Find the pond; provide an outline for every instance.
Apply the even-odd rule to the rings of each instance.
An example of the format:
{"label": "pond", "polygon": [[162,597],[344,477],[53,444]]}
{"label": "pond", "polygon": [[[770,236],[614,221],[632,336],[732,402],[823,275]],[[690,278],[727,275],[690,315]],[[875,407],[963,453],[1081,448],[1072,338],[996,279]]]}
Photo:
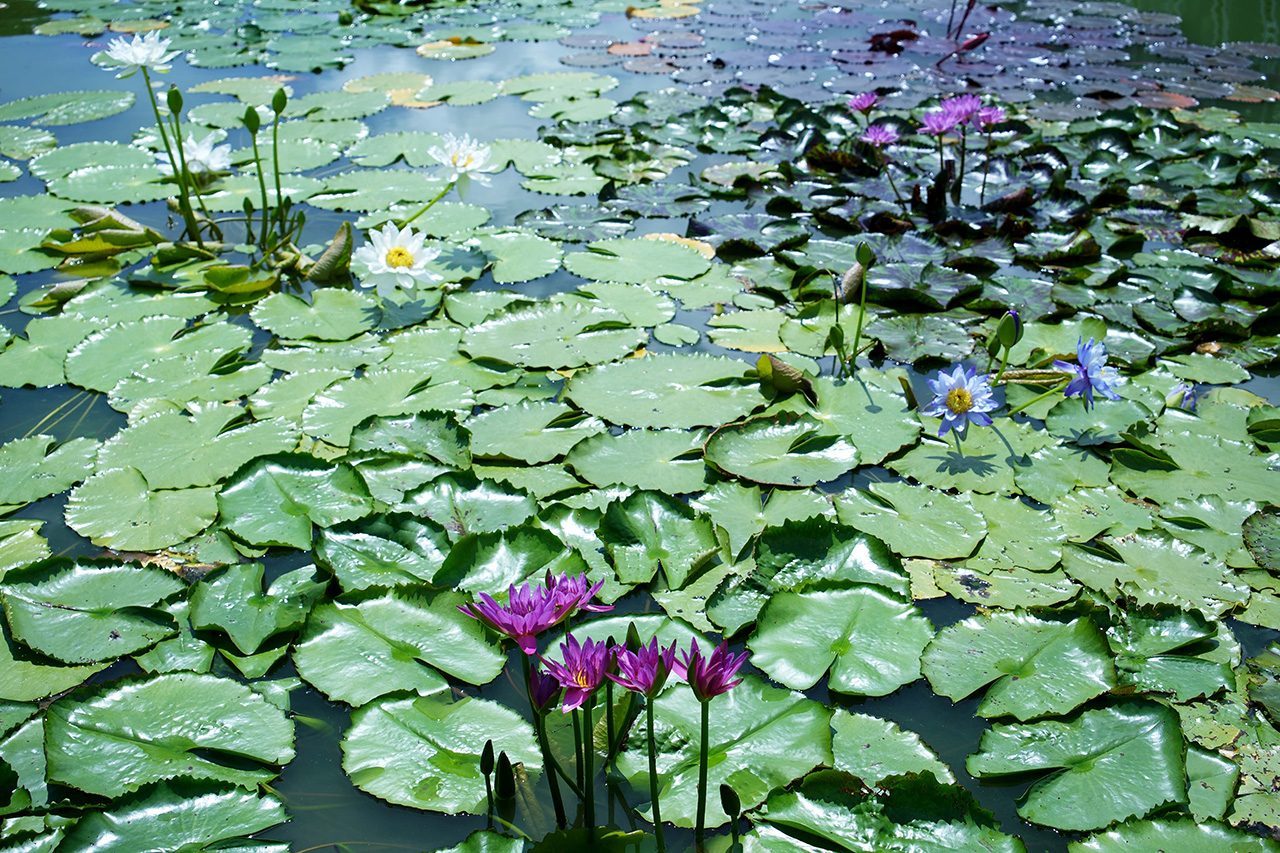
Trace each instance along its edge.
{"label": "pond", "polygon": [[[668,846],[731,849],[721,783],[740,800],[743,850],[1279,851],[1280,499],[1277,260],[1280,256],[1280,3],[1034,0],[989,5],[913,0],[835,6],[743,0],[449,2],[6,0],[0,10],[0,476],[0,801],[9,796],[0,851],[314,851],[653,849],[651,750]],[[532,714],[517,629],[474,603],[525,586],[557,603],[532,633],[547,672],[576,659],[562,639],[639,640],[747,654],[740,673],[675,673],[651,701],[612,683],[591,693],[586,712]],[[514,760],[517,794],[487,817],[485,740]],[[547,756],[557,757],[568,823],[602,829],[558,835]],[[564,698],[595,676],[567,673]],[[164,153],[184,137],[187,170]]]}

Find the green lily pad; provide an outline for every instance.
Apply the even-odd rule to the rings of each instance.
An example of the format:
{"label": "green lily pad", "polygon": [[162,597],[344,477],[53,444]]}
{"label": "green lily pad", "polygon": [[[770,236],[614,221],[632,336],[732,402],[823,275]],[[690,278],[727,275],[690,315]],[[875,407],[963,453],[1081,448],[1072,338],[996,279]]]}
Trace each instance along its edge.
{"label": "green lily pad", "polygon": [[32,564],[49,556],[50,552],[47,542],[39,532],[44,522],[36,520],[14,520],[0,521],[0,580],[11,569]]}
{"label": "green lily pad", "polygon": [[928,487],[897,483],[871,484],[866,492],[854,489],[842,493],[835,501],[838,516],[842,522],[882,539],[901,555],[943,559],[968,557],[987,534],[987,525],[966,495],[953,496]]}
{"label": "green lily pad", "polygon": [[748,642],[752,663],[782,685],[801,690],[812,688],[830,667],[829,688],[838,692],[857,695],[883,696],[920,677],[920,655],[933,637],[932,626],[915,606],[871,585],[844,589],[774,594],[761,612],[756,630]]}
{"label": "green lily pad", "polygon": [[228,782],[252,788],[273,778],[278,771],[266,765],[282,766],[294,758],[292,721],[278,708],[249,687],[227,679],[192,673],[171,673],[148,678],[127,678],[61,699],[49,706],[46,724],[46,748],[49,780],[94,794],[113,798],[151,782],[179,777]]}
{"label": "green lily pad", "polygon": [[[356,522],[321,529],[316,547],[317,559],[333,571],[341,587],[347,592],[372,587],[391,587],[432,582],[449,550],[449,541],[443,527],[429,520],[398,514],[386,516],[375,516]],[[420,484],[415,476],[401,482],[405,488],[394,496],[397,502],[403,498],[404,492]],[[368,482],[371,478],[371,468],[355,465]],[[379,493],[376,478],[368,484],[376,498]],[[432,479],[440,473],[438,469],[425,479]],[[402,472],[400,477],[408,477],[408,472]]]}
{"label": "green lily pad", "polygon": [[471,406],[471,393],[456,382],[433,383],[419,372],[398,369],[367,372],[362,376],[333,384],[315,396],[303,413],[303,429],[305,433],[340,447],[349,444],[353,430],[361,423],[372,416],[392,417],[431,410],[460,410]]}
{"label": "green lily pad", "polygon": [[902,729],[895,723],[869,715],[837,709],[832,717],[834,768],[857,776],[870,786],[891,776],[931,773],[941,785],[955,784],[954,774],[921,740],[916,733]]}
{"label": "green lily pad", "polygon": [[511,586],[519,586],[531,578],[552,574],[584,574],[588,568],[581,556],[549,531],[527,525],[520,525],[509,529],[475,534],[461,538],[448,553],[436,582],[473,593],[484,592],[500,598]]}
{"label": "green lily pad", "polygon": [[1051,714],[1063,714],[1116,686],[1116,674],[1106,642],[1096,626],[1085,617],[1065,622],[1041,620],[1026,613],[995,613],[970,618],[940,631],[924,654],[924,673],[935,691],[954,700],[961,700],[987,684],[991,685],[976,713],[988,717],[1011,715],[1022,721]]}
{"label": "green lily pad", "polygon": [[419,101],[444,101],[453,106],[466,106],[484,103],[494,99],[502,93],[500,85],[491,81],[479,80],[475,81],[456,81],[429,85],[416,93],[415,99]]}
{"label": "green lily pad", "polygon": [[590,306],[580,303],[519,306],[493,316],[463,333],[461,348],[473,357],[498,359],[528,367],[563,368],[597,364],[617,359],[637,349],[648,337],[646,330],[631,325],[623,313],[601,306]]}
{"label": "green lily pad", "polygon": [[293,294],[275,293],[257,303],[252,312],[252,318],[257,325],[283,338],[296,339],[315,339],[327,341],[344,341],[352,339],[376,326],[381,313],[373,299],[358,292],[333,289],[319,289],[312,292],[310,303]]}
{"label": "green lily pad", "polygon": [[260,546],[280,546],[309,549],[312,542],[312,524],[326,527],[365,516],[372,510],[372,500],[361,478],[346,464],[334,466],[304,454],[278,454],[258,458],[240,469],[217,496],[217,505],[228,531],[249,544]]}
{"label": "green lily pad", "polygon": [[1280,512],[1272,509],[1258,511],[1246,518],[1243,524],[1243,537],[1247,548],[1259,565],[1272,571],[1280,571]]}
{"label": "green lily pad", "polygon": [[671,353],[646,356],[578,372],[566,384],[566,396],[585,410],[613,423],[640,427],[685,429],[700,426],[718,426],[739,418],[764,401],[758,384],[745,382],[746,367],[742,362],[726,358]]}
{"label": "green lily pad", "polygon": [[15,506],[28,503],[63,491],[86,477],[92,472],[99,445],[93,439],[79,438],[57,446],[52,436],[34,435],[29,437],[16,439],[0,446],[0,505]]}
{"label": "green lily pad", "polygon": [[263,565],[259,563],[244,563],[219,568],[212,571],[193,587],[190,596],[192,626],[199,630],[217,629],[225,632],[240,651],[247,655],[255,653],[269,637],[281,632],[293,630],[302,626],[312,605],[324,592],[327,581],[317,577],[314,569],[309,567],[286,573],[275,579],[267,590],[263,584]]}
{"label": "green lily pad", "polygon": [[708,469],[701,455],[706,432],[671,430],[630,430],[616,436],[606,433],[591,436],[574,447],[564,459],[580,477],[593,484],[602,487],[621,485],[664,492],[672,495],[698,492],[704,487]]}
{"label": "green lily pad", "polygon": [[594,281],[638,283],[651,282],[663,277],[689,280],[705,273],[711,268],[711,262],[689,247],[667,241],[633,238],[615,238],[588,243],[586,252],[570,253],[564,257],[564,266],[572,273]]}
{"label": "green lily pad", "polygon": [[30,119],[33,126],[54,126],[81,123],[115,115],[133,106],[135,99],[133,92],[110,90],[95,90],[36,95],[0,105],[0,121]]}
{"label": "green lily pad", "polygon": [[706,460],[723,471],[753,482],[787,486],[809,486],[839,478],[857,466],[859,452],[843,437],[825,432],[825,424],[807,415],[782,415],[756,418],[719,428],[706,442]]}
{"label": "green lily pad", "polygon": [[857,450],[859,465],[874,465],[916,440],[922,429],[914,410],[907,405],[893,370],[884,374],[862,373],[843,381],[820,376],[813,384],[819,400],[816,408],[809,405],[797,394],[771,407],[770,412],[782,410],[804,413],[822,423],[826,432],[846,437]]}
{"label": "green lily pad", "polygon": [[98,472],[72,491],[64,515],[68,526],[96,544],[122,551],[155,551],[189,539],[213,522],[218,513],[216,490],[211,488],[159,490],[151,488],[142,473],[130,466]]}
{"label": "green lily pad", "polygon": [[72,201],[111,204],[126,202],[141,202],[161,200],[176,194],[176,185],[161,182],[163,175],[155,165],[127,166],[89,166],[77,169],[49,181],[49,192],[58,197]]}
{"label": "green lily pad", "polygon": [[1094,710],[1087,710],[1068,720],[1025,725],[996,725],[983,734],[978,751],[965,762],[970,773],[979,778],[1048,770],[1051,774],[1034,783],[1017,810],[1020,816],[1033,822],[1060,829],[1087,830],[1102,828],[1117,820],[1142,816],[1167,803],[1186,803],[1182,739],[1176,714],[1167,707],[1147,702],[1135,702]]}
{"label": "green lily pad", "polygon": [[609,505],[597,534],[608,558],[620,580],[631,584],[648,582],[661,567],[668,589],[677,590],[706,567],[718,549],[718,543],[710,523],[677,499],[653,491],[639,491]]}
{"label": "green lily pad", "polygon": [[292,656],[300,675],[332,699],[358,707],[386,693],[403,690],[426,695],[447,692],[448,683],[441,671],[471,684],[485,684],[501,673],[505,658],[480,623],[458,611],[457,606],[466,602],[467,597],[450,591],[429,595],[394,592],[351,606],[329,602],[316,607]]}
{"label": "green lily pad", "polygon": [[92,165],[130,167],[139,168],[156,164],[156,159],[153,153],[142,148],[111,142],[90,141],[65,145],[33,158],[29,166],[31,173],[46,180],[64,176],[77,169]]}
{"label": "green lily pad", "polygon": [[537,502],[523,492],[501,487],[491,481],[478,479],[470,473],[460,473],[440,476],[412,492],[406,493],[402,508],[442,526],[454,542],[472,533],[490,533],[521,524],[536,512]]}
{"label": "green lily pad", "polygon": [[1215,821],[1201,821],[1188,818],[1170,818],[1128,822],[1084,840],[1071,842],[1068,847],[1069,853],[1278,853],[1280,846],[1276,842]]}
{"label": "green lily pad", "polygon": [[[90,811],[69,830],[59,847],[69,853],[125,853],[147,849],[185,850],[217,844],[217,849],[247,853],[281,853],[273,845],[264,846],[247,838],[288,819],[283,803],[275,796],[237,788],[176,781],[146,788],[102,811]],[[45,853],[46,848],[24,848],[33,852]]]}
{"label": "green lily pad", "polygon": [[578,443],[605,430],[603,422],[563,404],[550,401],[528,401],[492,410],[474,416],[466,422],[471,434],[471,447],[476,455],[517,459],[536,464],[549,461],[566,453]]}
{"label": "green lily pad", "polygon": [[344,770],[357,787],[381,799],[401,805],[450,814],[482,812],[486,806],[485,780],[479,769],[483,743],[479,735],[492,740],[495,752],[505,752],[513,763],[523,763],[527,773],[541,768],[541,756],[530,725],[514,712],[492,701],[465,697],[454,703],[435,697],[381,699],[354,711],[351,725],[342,742]]}
{"label": "green lily pad", "polygon": [[[1232,688],[1234,682],[1231,666],[1238,657],[1238,651],[1231,645],[1217,643],[1217,628],[1198,613],[1165,609],[1161,611],[1134,611],[1126,613],[1121,623],[1112,627],[1108,633],[1117,655],[1117,667],[1122,681],[1146,692],[1171,693],[1177,702],[1186,702]],[[1196,654],[1195,647],[1203,644],[1221,647],[1219,654]]]}
{"label": "green lily pad", "polygon": [[185,586],[175,574],[153,567],[102,564],[59,559],[8,572],[2,587],[3,604],[14,638],[39,652],[66,663],[83,664],[112,660],[140,651],[177,632],[177,624],[161,604],[184,590]]}
{"label": "green lily pad", "polygon": [[88,336],[68,354],[65,365],[68,382],[93,390],[110,391],[123,379],[137,372],[152,372],[158,362],[171,360],[182,363],[185,373],[207,372],[224,356],[249,346],[252,334],[241,327],[225,323],[214,323],[182,333],[187,324],[183,318],[156,316],[133,322],[118,323]]}
{"label": "green lily pad", "polygon": [[0,125],[0,155],[17,160],[26,160],[53,149],[57,146],[57,138],[49,131],[23,126]]}

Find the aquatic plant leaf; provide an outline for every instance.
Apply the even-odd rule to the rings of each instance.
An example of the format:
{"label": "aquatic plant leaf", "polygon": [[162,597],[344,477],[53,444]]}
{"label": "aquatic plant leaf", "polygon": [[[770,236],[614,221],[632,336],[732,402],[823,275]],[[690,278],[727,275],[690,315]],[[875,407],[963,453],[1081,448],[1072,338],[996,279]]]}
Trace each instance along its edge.
{"label": "aquatic plant leaf", "polygon": [[17,160],[27,160],[37,155],[54,149],[57,145],[57,138],[49,131],[23,126],[0,125],[0,155]]}
{"label": "aquatic plant leaf", "polygon": [[396,369],[368,372],[359,377],[335,383],[316,395],[303,414],[303,430],[307,434],[341,447],[349,444],[353,430],[371,416],[392,417],[433,410],[455,411],[470,408],[472,401],[470,391],[455,382],[433,383],[420,372]]}
{"label": "aquatic plant leaf", "polygon": [[467,106],[480,104],[492,100],[502,94],[500,85],[491,81],[483,80],[462,80],[429,85],[416,92],[414,98],[419,101],[444,101],[453,106]]}
{"label": "aquatic plant leaf", "polygon": [[[1238,657],[1238,647],[1233,643],[1217,643],[1219,629],[1201,614],[1164,608],[1159,610],[1134,610],[1124,613],[1121,621],[1108,630],[1109,641],[1117,656],[1116,665],[1121,681],[1146,692],[1171,693],[1177,702],[1183,703],[1202,697],[1208,697],[1234,686],[1232,664]],[[1202,646],[1211,646],[1207,652]]]}
{"label": "aquatic plant leaf", "polygon": [[303,117],[313,121],[332,121],[363,118],[380,112],[391,104],[391,97],[384,92],[373,90],[355,92],[347,90],[312,92],[289,101],[282,116],[289,119]]}
{"label": "aquatic plant leaf", "polygon": [[[739,686],[716,698],[709,729],[709,786],[714,790],[721,784],[731,784],[745,809],[761,803],[770,791],[803,775],[816,766],[831,764],[830,711],[798,693],[766,685],[763,679],[748,674]],[[692,827],[696,811],[700,706],[692,691],[682,686],[668,690],[654,700],[657,743],[661,745],[657,760],[663,818],[679,826]],[[632,736],[617,760],[618,768],[638,791],[648,790],[649,774],[645,738]],[[719,809],[707,809],[707,827],[721,825],[728,819]]]}
{"label": "aquatic plant leaf", "polygon": [[695,515],[692,509],[675,498],[654,491],[639,491],[609,505],[596,533],[620,580],[632,584],[648,582],[661,567],[668,589],[678,589],[705,568],[720,547],[711,525],[705,517]]}
{"label": "aquatic plant leaf", "polygon": [[536,501],[523,492],[498,486],[491,481],[478,479],[469,472],[441,476],[406,494],[400,508],[443,525],[453,541],[472,533],[488,533],[521,524],[536,512]]}
{"label": "aquatic plant leaf", "polygon": [[720,428],[708,438],[705,451],[707,461],[721,470],[752,482],[788,486],[807,486],[834,480],[851,471],[858,463],[858,451],[844,436],[828,434],[825,424],[807,415],[783,415],[755,418]]}
{"label": "aquatic plant leaf", "polygon": [[47,542],[39,532],[44,522],[37,520],[25,520],[13,519],[0,522],[0,579],[9,569],[30,565],[51,555]]}
{"label": "aquatic plant leaf", "polygon": [[1067,846],[1070,853],[1160,853],[1164,851],[1194,851],[1198,853],[1278,853],[1280,845],[1274,841],[1216,821],[1207,821],[1184,817],[1125,822],[1106,832],[1093,835],[1086,839],[1072,842]]}
{"label": "aquatic plant leaf", "polygon": [[968,758],[965,765],[972,775],[982,778],[1041,770],[1053,772],[1033,784],[1017,811],[1022,818],[1059,829],[1078,830],[1100,829],[1117,820],[1144,816],[1165,803],[1186,803],[1182,738],[1176,713],[1167,707],[1149,702],[1131,702],[1095,710],[1086,710],[1065,721],[1007,725],[997,724],[982,735],[978,752]]}
{"label": "aquatic plant leaf", "polygon": [[155,165],[135,166],[89,166],[80,168],[48,181],[49,192],[61,198],[74,201],[113,204],[125,202],[140,202],[160,200],[176,194],[174,185],[161,182],[163,175]]}
{"label": "aquatic plant leaf", "polygon": [[261,420],[251,423],[236,423],[244,418],[244,410],[238,405],[192,406],[191,414],[175,410],[165,410],[141,418],[106,441],[98,452],[98,469],[131,467],[139,471],[152,489],[171,489],[211,485],[232,474],[242,465],[259,456],[287,451],[296,446],[299,434],[296,426],[281,420]]}
{"label": "aquatic plant leaf", "polygon": [[69,853],[120,853],[148,849],[185,850],[217,845],[215,849],[248,853],[282,853],[275,845],[261,846],[261,842],[250,842],[247,837],[288,820],[284,805],[276,796],[237,788],[174,781],[149,787],[100,811],[91,811],[69,829],[59,847]]}
{"label": "aquatic plant leaf", "polygon": [[460,347],[471,356],[498,359],[523,366],[555,368],[575,367],[612,361],[638,348],[649,337],[645,329],[632,326],[621,312],[601,306],[577,302],[517,307],[495,315],[464,332]]}
{"label": "aquatic plant leaf", "polygon": [[1053,502],[1052,512],[1066,534],[1064,541],[1078,543],[1087,542],[1103,532],[1116,536],[1126,536],[1138,530],[1155,526],[1151,509],[1133,502],[1115,486],[1108,485],[1101,488],[1078,488]]}
{"label": "aquatic plant leaf", "polygon": [[0,270],[14,274],[22,274],[51,268],[58,265],[61,260],[55,253],[38,251],[48,232],[42,229],[22,228],[15,228],[7,230],[0,230]]}
{"label": "aquatic plant leaf", "polygon": [[214,657],[217,651],[214,646],[195,636],[190,624],[190,606],[188,601],[179,599],[169,603],[168,610],[178,622],[178,634],[157,644],[145,652],[132,656],[144,672],[155,674],[184,671],[206,673],[210,671]]}
{"label": "aquatic plant leaf", "polygon": [[458,425],[453,413],[428,411],[402,417],[388,417],[376,416],[360,423],[352,432],[349,450],[353,454],[386,454],[433,459],[452,468],[465,469],[471,465],[471,457],[468,446],[468,431]]}
{"label": "aquatic plant leaf", "polygon": [[338,603],[322,603],[315,608],[292,655],[300,675],[335,701],[342,701],[357,707],[384,694],[404,690],[426,695],[448,692],[448,683],[440,671],[471,684],[485,684],[500,674],[505,659],[495,641],[477,621],[457,611],[457,606],[466,602],[468,597],[450,591],[426,595],[408,591],[396,591],[349,606]]}
{"label": "aquatic plant leaf", "polygon": [[226,782],[252,788],[277,776],[278,768],[294,758],[294,725],[282,710],[247,686],[228,679],[192,673],[173,673],[150,677],[128,677],[59,699],[48,708],[46,723],[46,747],[49,780],[101,796],[117,797],[148,783],[178,777]]}
{"label": "aquatic plant leaf", "polygon": [[244,655],[254,654],[268,637],[302,626],[312,605],[325,591],[328,581],[317,576],[314,568],[306,567],[286,573],[275,579],[267,590],[263,583],[264,566],[260,563],[242,563],[214,569],[192,588],[190,595],[191,623],[198,630],[218,629],[225,632]]}
{"label": "aquatic plant leaf", "polygon": [[80,437],[58,446],[52,437],[45,435],[34,435],[13,440],[0,447],[0,505],[15,506],[28,503],[62,491],[90,476],[99,446],[95,440]]}
{"label": "aquatic plant leaf", "polygon": [[563,455],[580,442],[605,430],[606,426],[600,419],[586,415],[564,404],[551,401],[527,401],[514,405],[501,407],[472,416],[466,423],[471,433],[471,451],[481,456],[517,459],[536,464],[549,461]]}
{"label": "aquatic plant leaf", "polygon": [[524,582],[548,574],[585,574],[588,567],[577,551],[569,547],[550,531],[521,523],[506,529],[476,533],[459,538],[447,555],[435,579],[436,584],[476,593],[484,592],[502,600],[511,586],[521,586]]}
{"label": "aquatic plant leaf", "polygon": [[780,684],[803,691],[814,686],[830,667],[829,688],[845,694],[883,696],[920,677],[920,655],[933,637],[932,626],[915,606],[873,586],[857,586],[845,589],[777,593],[771,597],[760,613],[756,629],[747,643],[752,652],[751,662]]}
{"label": "aquatic plant leaf", "polygon": [[487,805],[484,775],[480,771],[481,751],[486,740],[492,740],[495,752],[506,752],[512,763],[522,763],[529,774],[541,769],[541,756],[531,726],[514,712],[495,702],[467,697],[453,703],[437,697],[381,699],[356,710],[342,743],[344,770],[357,787],[381,799],[401,805],[449,814],[482,813]]}
{"label": "aquatic plant leaf", "polygon": [[908,363],[927,357],[939,358],[953,362],[961,360],[969,356],[973,350],[973,340],[958,321],[947,316],[936,314],[900,314],[895,316],[878,318],[865,328],[865,334],[880,341],[891,358]]}
{"label": "aquatic plant leaf", "polygon": [[588,243],[586,252],[568,253],[564,259],[564,266],[572,273],[594,281],[637,283],[651,282],[662,276],[688,280],[707,272],[711,267],[711,262],[694,250],[676,243],[659,240],[620,237]]}
{"label": "aquatic plant leaf", "polygon": [[651,355],[578,372],[566,383],[566,396],[585,410],[612,423],[639,427],[680,428],[721,425],[737,419],[765,401],[758,384],[745,382],[747,367],[742,361],[699,354],[670,353]]}
{"label": "aquatic plant leaf", "polygon": [[373,501],[359,475],[348,464],[331,465],[308,455],[293,453],[259,457],[241,468],[217,496],[217,506],[225,521],[223,526],[239,539],[256,546],[279,546],[310,549],[312,544],[312,524],[326,527],[365,516],[372,511]]}
{"label": "aquatic plant leaf", "polygon": [[890,776],[931,773],[941,785],[955,784],[954,774],[921,740],[915,732],[901,729],[896,723],[869,715],[837,709],[832,716],[834,769],[856,775],[870,787]]}
{"label": "aquatic plant leaf", "polygon": [[987,525],[966,495],[953,496],[925,486],[913,486],[906,483],[870,484],[866,492],[854,488],[842,493],[835,499],[837,516],[842,522],[882,539],[896,552],[903,556],[915,556],[943,559],[968,557],[987,534]]}
{"label": "aquatic plant leaf", "polygon": [[966,561],[966,566],[979,571],[1020,568],[1035,571],[1049,571],[1061,561],[1061,547],[1064,537],[1062,528],[1048,510],[1038,510],[1015,498],[974,493],[971,498],[975,509],[979,511],[988,524],[988,534],[974,558]]}
{"label": "aquatic plant leaf", "polygon": [[146,566],[75,562],[62,558],[9,572],[0,588],[5,612],[14,638],[39,652],[64,663],[85,664],[113,660],[140,651],[177,632],[177,624],[162,604],[185,589],[185,585],[174,573]]}
{"label": "aquatic plant leaf", "polygon": [[36,95],[0,105],[0,121],[30,119],[33,126],[51,126],[75,124],[108,117],[124,111],[133,105],[135,97],[131,91],[95,90]]}
{"label": "aquatic plant leaf", "polygon": [[[755,832],[764,843],[757,850],[828,850],[855,851],[860,847],[866,849],[942,853],[955,850],[978,850],[1002,853],[1025,853],[1026,847],[1020,839],[999,832],[993,815],[979,806],[967,793],[958,793],[956,787],[941,784],[926,774],[887,779],[873,791],[859,790],[853,777],[836,771],[820,771],[807,777],[795,791],[776,792],[765,805]],[[810,844],[813,838],[819,839],[821,846]]]}
{"label": "aquatic plant leaf", "polygon": [[588,482],[601,487],[620,485],[657,491],[673,495],[698,492],[705,486],[707,467],[702,458],[702,447],[706,437],[705,431],[663,430],[630,430],[616,436],[608,433],[595,434],[577,444],[567,455],[565,461],[578,475]]}
{"label": "aquatic plant leaf", "polygon": [[493,230],[477,237],[479,248],[493,258],[492,274],[495,281],[500,284],[509,284],[530,281],[554,273],[560,266],[562,253],[558,243],[522,230]]}
{"label": "aquatic plant leaf", "polygon": [[136,147],[113,142],[92,141],[64,145],[33,158],[28,167],[32,174],[47,180],[64,176],[77,169],[91,165],[141,167],[154,165],[156,158],[152,152]]}
{"label": "aquatic plant leaf", "polygon": [[1063,714],[1117,685],[1111,654],[1100,631],[1088,618],[1079,618],[1066,622],[1043,620],[1022,612],[996,612],[967,619],[940,631],[924,654],[924,674],[935,691],[957,702],[987,684],[991,684],[976,712],[984,717],[1013,716],[1022,721],[1052,714]]}
{"label": "aquatic plant leaf", "polygon": [[[355,522],[321,529],[316,546],[317,560],[333,572],[344,591],[362,590],[371,587],[392,587],[432,582],[450,547],[444,528],[432,521],[401,514],[375,516]],[[356,467],[368,481],[371,477],[370,468],[357,463]],[[421,484],[413,478],[402,484],[415,486]],[[379,494],[371,482],[371,490],[376,498]],[[401,490],[395,497],[397,502],[404,497]]]}
{"label": "aquatic plant leaf", "polygon": [[1243,535],[1245,544],[1250,553],[1259,565],[1272,571],[1280,571],[1280,513],[1271,508],[1252,513],[1243,523]]}
{"label": "aquatic plant leaf", "polygon": [[100,471],[72,491],[63,514],[67,525],[95,544],[122,551],[153,551],[176,544],[192,537],[213,522],[218,513],[216,490],[211,488],[162,490],[152,489],[141,472],[131,466]]}
{"label": "aquatic plant leaf", "polygon": [[310,303],[293,294],[275,293],[256,303],[251,315],[256,325],[282,338],[339,341],[349,340],[375,327],[381,313],[373,299],[359,292],[323,288],[312,291]]}
{"label": "aquatic plant leaf", "polygon": [[160,361],[172,359],[182,362],[188,373],[207,372],[223,357],[236,351],[248,348],[253,335],[242,327],[223,322],[202,326],[180,335],[187,326],[186,319],[158,316],[134,322],[119,323],[88,336],[68,354],[65,364],[69,382],[92,390],[109,391],[120,381],[136,372],[146,372]]}

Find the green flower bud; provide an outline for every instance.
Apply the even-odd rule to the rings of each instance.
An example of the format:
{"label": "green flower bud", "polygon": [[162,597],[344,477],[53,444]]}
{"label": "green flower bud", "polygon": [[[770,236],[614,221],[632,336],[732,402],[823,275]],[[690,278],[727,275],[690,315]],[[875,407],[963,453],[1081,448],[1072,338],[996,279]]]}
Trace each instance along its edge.
{"label": "green flower bud", "polygon": [[181,112],[183,105],[183,98],[179,89],[175,86],[171,85],[166,94],[168,108],[172,114],[176,115]]}
{"label": "green flower bud", "polygon": [[278,115],[282,113],[286,107],[288,101],[288,97],[283,87],[277,89],[272,100],[272,110]]}
{"label": "green flower bud", "polygon": [[1023,325],[1017,311],[1010,308],[998,323],[996,336],[1005,348],[1010,349],[1022,339],[1023,333]]}
{"label": "green flower bud", "polygon": [[256,134],[261,124],[261,119],[253,105],[246,108],[243,120],[244,124],[251,134]]}

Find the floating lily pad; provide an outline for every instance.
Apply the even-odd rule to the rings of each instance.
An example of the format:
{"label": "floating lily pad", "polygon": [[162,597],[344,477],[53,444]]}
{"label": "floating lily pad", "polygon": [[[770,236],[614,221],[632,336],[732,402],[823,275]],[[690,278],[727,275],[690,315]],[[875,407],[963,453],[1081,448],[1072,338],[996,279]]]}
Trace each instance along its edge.
{"label": "floating lily pad", "polygon": [[845,437],[828,433],[823,423],[807,415],[754,418],[718,429],[706,442],[706,459],[722,470],[750,481],[785,486],[812,486],[819,482],[834,480],[855,468],[859,457],[856,449]]}
{"label": "floating lily pad", "polygon": [[0,121],[30,119],[33,126],[51,126],[75,124],[112,116],[124,111],[133,105],[135,97],[131,91],[97,90],[38,95],[0,105]]}
{"label": "floating lily pad", "polygon": [[565,267],[575,274],[592,280],[636,283],[651,282],[662,276],[688,280],[707,272],[712,264],[697,252],[681,245],[660,240],[625,238],[589,242],[586,252],[568,254],[564,260]]}
{"label": "floating lily pad", "polygon": [[218,509],[227,521],[224,526],[232,534],[253,545],[265,546],[276,545],[307,549],[311,548],[313,523],[326,527],[367,515],[372,510],[372,500],[358,474],[346,465],[331,466],[317,459],[301,454],[281,454],[258,458],[241,469],[217,496]]}
{"label": "floating lily pad", "polygon": [[135,468],[126,467],[100,471],[73,490],[66,506],[65,519],[68,526],[96,544],[124,551],[153,551],[176,544],[194,536],[214,521],[218,513],[216,490],[209,488],[159,490],[151,488],[142,474]]}
{"label": "floating lily pad", "polygon": [[832,717],[834,768],[860,777],[867,785],[872,785],[888,777],[912,773],[932,773],[940,784],[954,784],[954,776],[949,768],[924,744],[916,733],[902,729],[895,723],[872,716],[838,709]]}
{"label": "floating lily pad", "polygon": [[848,490],[836,500],[837,514],[841,521],[883,539],[902,556],[919,556],[937,559],[968,557],[987,533],[987,525],[966,495],[954,496],[924,486],[912,486],[905,483],[885,483],[871,486],[868,491]]}
{"label": "floating lily pad", "polygon": [[705,433],[673,430],[631,430],[616,436],[609,434],[593,435],[574,447],[565,460],[583,479],[598,486],[625,485],[640,489],[649,489],[673,495],[698,492],[705,484],[707,468],[701,455]]}

